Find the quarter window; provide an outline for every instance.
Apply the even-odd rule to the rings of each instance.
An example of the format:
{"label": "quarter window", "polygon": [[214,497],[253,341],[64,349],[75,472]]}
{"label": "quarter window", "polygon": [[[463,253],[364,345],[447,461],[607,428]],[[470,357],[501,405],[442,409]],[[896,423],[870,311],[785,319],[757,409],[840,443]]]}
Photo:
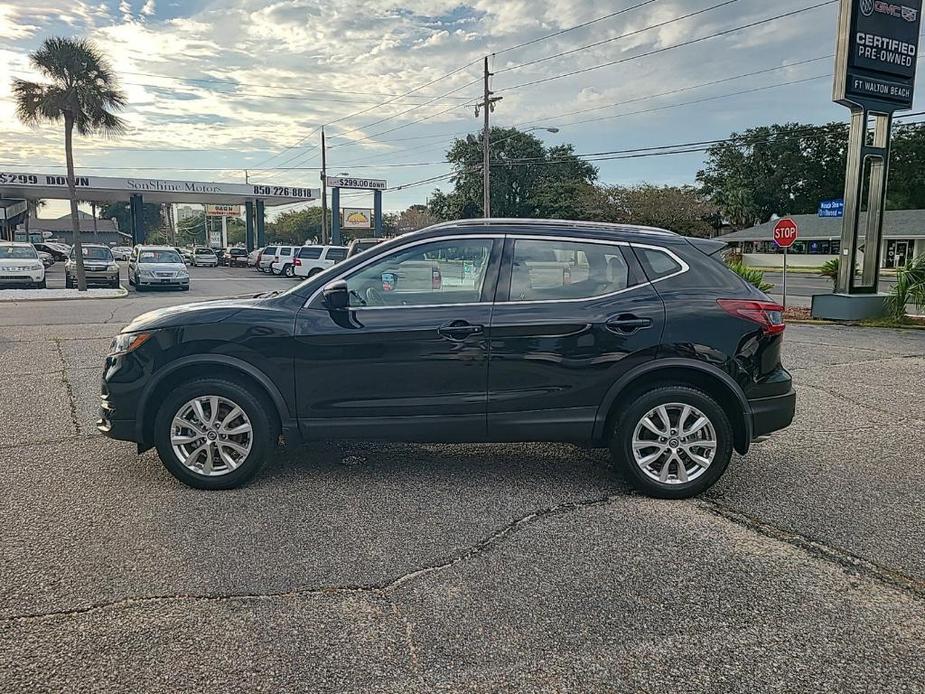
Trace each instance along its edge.
{"label": "quarter window", "polygon": [[649,280],[654,281],[679,272],[682,268],[673,258],[666,253],[658,250],[646,248],[634,247],[636,253]]}
{"label": "quarter window", "polygon": [[480,300],[492,247],[492,239],[468,239],[437,241],[399,250],[375,261],[346,277],[351,307],[401,306],[422,306],[439,304],[476,303]]}
{"label": "quarter window", "polygon": [[617,292],[630,286],[628,267],[621,248],[615,245],[575,242],[555,239],[545,240],[515,240],[512,262],[510,301],[543,301],[583,299]]}
{"label": "quarter window", "polygon": [[303,247],[299,252],[298,257],[302,259],[318,259],[321,257],[322,249],[321,247]]}

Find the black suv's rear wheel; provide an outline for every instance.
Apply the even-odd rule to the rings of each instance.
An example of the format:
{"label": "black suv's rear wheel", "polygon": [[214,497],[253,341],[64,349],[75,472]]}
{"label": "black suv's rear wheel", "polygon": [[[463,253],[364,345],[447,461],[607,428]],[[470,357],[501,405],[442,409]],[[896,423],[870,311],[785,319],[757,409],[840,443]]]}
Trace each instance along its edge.
{"label": "black suv's rear wheel", "polygon": [[625,409],[617,419],[611,441],[611,451],[615,461],[622,464],[629,481],[639,490],[651,496],[663,498],[685,498],[697,495],[714,484],[728,466],[733,451],[733,432],[725,411],[713,398],[701,390],[686,386],[663,386],[643,394]]}
{"label": "black suv's rear wheel", "polygon": [[175,477],[189,486],[205,489],[226,489],[243,485],[259,472],[276,441],[276,424],[268,415],[272,406],[259,394],[244,386],[222,379],[195,380],[177,388],[164,400],[155,418],[155,444],[162,462]]}

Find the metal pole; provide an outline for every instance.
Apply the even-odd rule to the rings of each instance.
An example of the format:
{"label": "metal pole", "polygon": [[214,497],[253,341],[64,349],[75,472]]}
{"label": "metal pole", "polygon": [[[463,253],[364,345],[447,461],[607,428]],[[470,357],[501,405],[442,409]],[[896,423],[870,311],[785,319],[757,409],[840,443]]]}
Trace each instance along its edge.
{"label": "metal pole", "polygon": [[788,247],[784,247],[783,252],[783,290],[782,305],[786,310],[787,302],[787,279],[788,257]]}
{"label": "metal pole", "polygon": [[321,129],[321,151],[322,167],[320,176],[322,185],[322,245],[327,245],[329,237],[327,196],[326,175],[326,155],[325,134],[323,126]]}
{"label": "metal pole", "polygon": [[490,101],[488,56],[484,56],[484,72],[483,76],[484,82],[483,119],[484,117],[483,135],[483,217],[488,219],[491,215],[490,172],[490,122],[489,109]]}

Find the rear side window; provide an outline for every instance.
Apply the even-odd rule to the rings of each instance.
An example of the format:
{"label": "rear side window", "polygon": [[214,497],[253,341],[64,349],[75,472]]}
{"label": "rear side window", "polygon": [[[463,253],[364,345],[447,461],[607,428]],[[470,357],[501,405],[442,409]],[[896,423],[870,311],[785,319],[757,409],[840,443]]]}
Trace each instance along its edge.
{"label": "rear side window", "polygon": [[319,259],[321,256],[322,248],[318,247],[302,247],[299,252],[298,257],[304,259]]}
{"label": "rear side window", "polygon": [[336,263],[346,258],[347,252],[347,248],[329,248],[326,257],[327,260],[331,260]]}
{"label": "rear side window", "polygon": [[514,241],[511,278],[510,301],[544,301],[584,299],[613,293],[628,288],[631,284],[627,262],[620,246],[608,244],[586,243],[555,239],[543,240],[522,239]]}
{"label": "rear side window", "polygon": [[279,255],[287,256],[291,255],[292,249],[289,247],[281,247],[279,250]]}
{"label": "rear side window", "polygon": [[276,247],[266,247],[263,252],[264,255],[275,255],[276,253]]}
{"label": "rear side window", "polygon": [[654,281],[677,273],[682,270],[681,265],[668,254],[659,250],[647,248],[633,247],[641,264],[649,280]]}

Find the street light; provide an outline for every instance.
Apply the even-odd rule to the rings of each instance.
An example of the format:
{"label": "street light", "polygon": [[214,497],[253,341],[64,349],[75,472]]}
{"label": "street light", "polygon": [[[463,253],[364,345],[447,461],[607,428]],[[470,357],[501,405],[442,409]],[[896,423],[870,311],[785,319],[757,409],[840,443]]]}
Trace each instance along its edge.
{"label": "street light", "polygon": [[558,133],[560,128],[552,127],[543,127],[535,126],[527,129],[523,132],[530,132],[534,131],[541,130],[551,133]]}

